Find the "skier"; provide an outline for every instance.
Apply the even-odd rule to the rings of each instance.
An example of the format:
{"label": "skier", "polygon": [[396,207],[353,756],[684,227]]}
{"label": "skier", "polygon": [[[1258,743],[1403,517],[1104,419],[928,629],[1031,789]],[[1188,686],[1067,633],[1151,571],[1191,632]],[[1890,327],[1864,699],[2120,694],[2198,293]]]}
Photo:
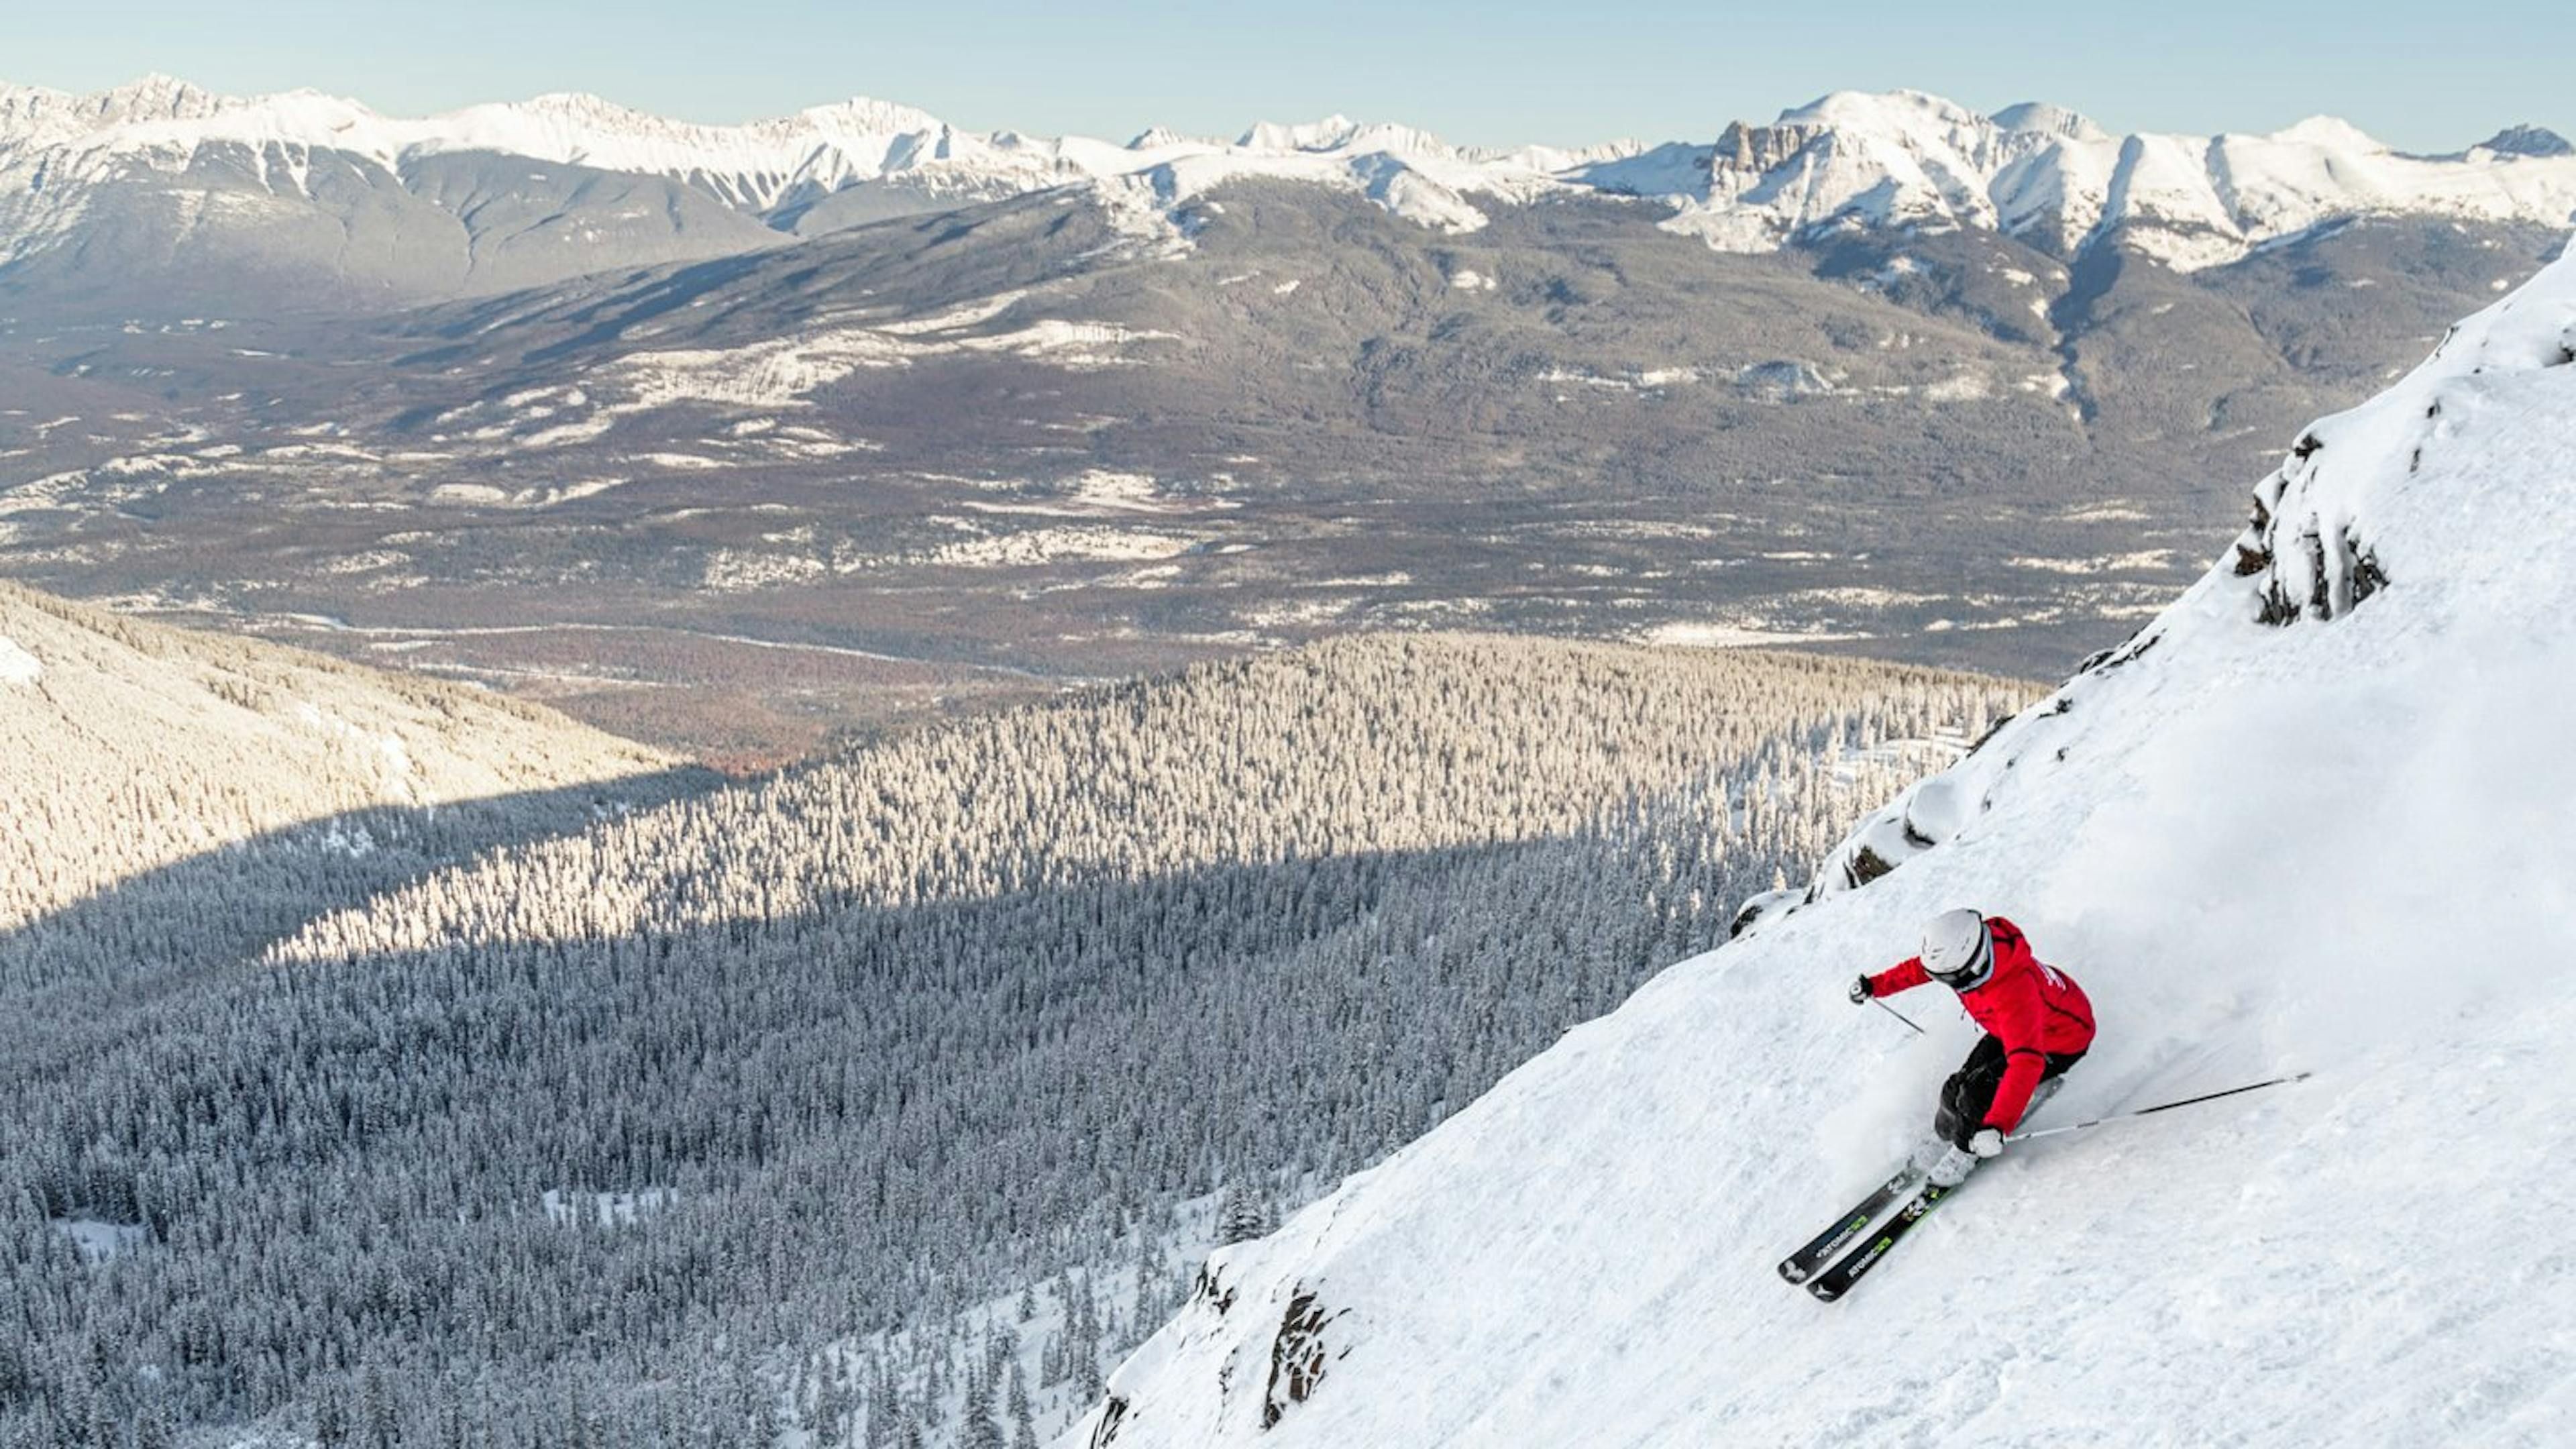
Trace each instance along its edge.
{"label": "skier", "polygon": [[2024,936],[2011,921],[1962,908],[1944,912],[1926,923],[1920,955],[1874,975],[1861,975],[1848,991],[1851,1002],[1861,1004],[1936,980],[1952,988],[1970,1017],[1985,1031],[1961,1067],[1944,1082],[1934,1120],[1939,1158],[1923,1165],[1930,1182],[1955,1187],[1981,1160],[1994,1158],[2027,1111],[2054,1091],[2059,1077],[2085,1055],[2095,1035],[2094,1013],[2084,992],[2068,975],[2037,960]]}

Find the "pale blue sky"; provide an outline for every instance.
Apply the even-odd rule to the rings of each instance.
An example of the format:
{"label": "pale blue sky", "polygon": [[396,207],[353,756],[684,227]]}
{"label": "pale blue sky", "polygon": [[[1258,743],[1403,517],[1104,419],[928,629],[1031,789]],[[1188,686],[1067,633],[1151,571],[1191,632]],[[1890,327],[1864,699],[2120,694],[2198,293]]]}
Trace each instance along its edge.
{"label": "pale blue sky", "polygon": [[2028,98],[2070,104],[2115,130],[2267,131],[2319,112],[2338,114],[2404,149],[2450,150],[2524,119],[2576,136],[2576,4],[2569,0],[2348,0],[2341,4],[2182,0],[2153,5],[1972,6],[1949,0],[1693,5],[1644,0],[1245,4],[919,0],[894,6],[798,0],[49,0],[7,0],[15,15],[0,27],[0,79],[90,91],[157,69],[229,92],[316,86],[404,115],[552,90],[588,90],[655,112],[708,121],[742,120],[860,94],[917,105],[966,128],[1125,136],[1150,124],[1231,136],[1256,119],[1302,120],[1333,112],[1417,124],[1463,142],[1709,139],[1731,118],[1762,118],[1831,89],[1924,88],[1986,110]]}

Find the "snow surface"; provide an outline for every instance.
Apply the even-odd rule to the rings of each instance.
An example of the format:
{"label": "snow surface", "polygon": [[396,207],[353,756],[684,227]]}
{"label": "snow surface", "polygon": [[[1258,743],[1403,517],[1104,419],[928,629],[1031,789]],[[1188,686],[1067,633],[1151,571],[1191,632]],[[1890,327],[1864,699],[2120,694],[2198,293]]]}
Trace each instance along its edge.
{"label": "snow surface", "polygon": [[[2316,117],[2270,136],[2113,136],[2073,110],[2029,102],[1986,116],[1921,92],[1834,93],[1761,125],[1732,126],[1714,147],[1624,141],[1588,147],[1460,148],[1415,127],[1348,120],[1256,125],[1230,144],[1154,128],[1124,144],[1090,138],[965,132],[914,108],[864,98],[734,127],[678,123],[586,95],[556,94],[418,119],[385,117],[354,101],[310,91],[232,98],[158,76],[92,96],[0,85],[0,247],[67,230],[81,219],[85,187],[137,165],[177,176],[209,149],[249,157],[272,192],[305,196],[313,155],[333,151],[395,175],[413,158],[476,151],[674,179],[758,214],[779,216],[849,186],[892,180],[960,200],[1087,184],[1154,241],[1184,242],[1189,205],[1223,182],[1260,176],[1350,189],[1421,225],[1465,233],[1488,221],[1479,197],[1509,202],[1577,189],[1661,199],[1677,209],[1669,225],[1730,250],[1770,250],[1814,228],[1845,224],[1996,227],[2064,252],[2123,227],[2130,242],[2180,267],[2207,266],[2342,216],[2396,212],[2562,224],[2576,218],[2576,157],[2544,132],[2512,131],[2448,157],[2396,154],[2342,120]],[[248,206],[258,198],[216,191],[206,205]]]}
{"label": "snow surface", "polygon": [[[1199,1297],[1113,1376],[1111,1401],[1060,1443],[1145,1446],[1904,1444],[2564,1444],[2576,1441],[2576,1253],[2551,1238],[2576,1144],[2576,831],[2573,827],[2576,573],[2576,260],[2563,260],[2473,320],[2388,394],[2322,424],[2266,486],[2281,537],[2348,536],[2386,571],[2384,588],[2281,626],[2255,622],[2271,575],[2226,558],[2135,638],[1872,820],[1826,863],[1814,902],[1763,917],[1733,944],[1664,972],[1615,1014],[1579,1028],[1458,1116],[1259,1242],[1216,1254]],[[2013,1148],[1839,1305],[1781,1284],[1772,1265],[1877,1177],[1924,1125],[1933,1088],[1974,1034],[1936,987],[1896,1003],[1932,1029],[1924,1039],[1841,999],[1850,976],[1908,955],[1920,920],[1962,902],[2011,915],[2092,993],[2103,1036],[2037,1124],[2063,1123],[2305,1068],[2313,1081]],[[1897,868],[1862,886],[1846,868],[1866,846]],[[1274,1370],[1280,1361],[1322,1368],[1301,1402]]]}
{"label": "snow surface", "polygon": [[15,685],[33,685],[40,679],[44,671],[41,661],[7,636],[0,636],[0,684]]}
{"label": "snow surface", "polygon": [[2063,254],[2120,229],[2128,243],[2184,270],[2235,260],[2257,245],[2353,215],[2401,213],[2562,225],[2576,219],[2576,157],[2522,155],[2479,148],[2448,158],[2396,154],[2346,122],[2320,116],[2269,136],[2111,135],[2078,114],[2032,103],[1984,117],[1938,97],[1908,91],[1877,95],[1845,92],[1786,112],[1770,127],[1733,127],[1721,141],[1706,198],[1686,205],[1668,225],[1732,250],[1767,250],[1813,228],[1843,223],[1997,228]]}
{"label": "snow surface", "polygon": [[385,117],[352,100],[303,91],[255,97],[217,96],[163,76],[85,98],[28,87],[0,87],[0,180],[20,191],[18,229],[60,229],[77,220],[80,183],[111,179],[130,163],[182,174],[209,148],[248,152],[271,189],[301,195],[313,153],[341,152],[390,174],[414,158],[465,152],[493,153],[680,180],[756,213],[783,211],[853,185],[898,178],[933,192],[967,198],[1006,195],[1077,183],[1131,182],[1171,212],[1221,182],[1255,175],[1351,188],[1422,224],[1462,231],[1484,224],[1464,192],[1526,193],[1550,185],[1550,171],[1605,157],[1607,149],[1503,153],[1461,150],[1413,128],[1332,119],[1306,126],[1259,125],[1233,145],[1156,130],[1123,145],[1089,138],[965,132],[914,108],[864,98],[741,126],[706,126],[667,120],[586,95],[556,94],[418,119]]}
{"label": "snow surface", "polygon": [[552,1188],[541,1194],[541,1207],[548,1220],[561,1226],[588,1223],[604,1228],[628,1226],[676,1204],[680,1195],[675,1189],[652,1187],[631,1191],[607,1191],[583,1192]]}
{"label": "snow surface", "polygon": [[95,1266],[107,1263],[126,1253],[138,1250],[149,1241],[149,1231],[140,1225],[124,1224],[94,1219],[57,1218],[50,1221],[53,1229],[75,1246],[85,1262]]}

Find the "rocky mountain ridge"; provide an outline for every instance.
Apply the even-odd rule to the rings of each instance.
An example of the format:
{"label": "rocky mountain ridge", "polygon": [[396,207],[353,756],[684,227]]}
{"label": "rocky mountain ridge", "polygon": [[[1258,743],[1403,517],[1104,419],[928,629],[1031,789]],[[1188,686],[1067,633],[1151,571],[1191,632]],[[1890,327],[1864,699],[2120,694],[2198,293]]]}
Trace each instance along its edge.
{"label": "rocky mountain ridge", "polygon": [[[1102,192],[1140,232],[1186,247],[1189,204],[1228,182],[1282,180],[1355,192],[1401,217],[1452,235],[1478,231],[1502,208],[1549,196],[1608,192],[1668,207],[1667,225],[1727,250],[1770,251],[1846,227],[2000,230],[2067,261],[2114,237],[2181,270],[2217,265],[2342,218],[2401,215],[2560,226],[2576,213],[2576,159],[2553,133],[2522,125],[2451,156],[2404,156],[2342,122],[2318,117],[2268,136],[2116,136],[2066,108],[2027,102],[1987,116],[1922,92],[1834,93],[1763,124],[1732,123],[1711,147],[1687,143],[1461,148],[1414,127],[1348,121],[1255,125],[1229,143],[1152,129],[1127,142],[963,130],[915,108],[864,98],[737,126],[661,119],[590,95],[557,94],[406,120],[312,90],[237,98],[159,75],[92,96],[0,86],[0,287],[14,270],[59,280],[103,223],[120,227],[123,265],[312,273],[343,289],[342,302],[382,303],[485,292],[626,266],[739,252],[884,218],[1074,185]],[[325,220],[350,233],[325,253],[316,227]]]}

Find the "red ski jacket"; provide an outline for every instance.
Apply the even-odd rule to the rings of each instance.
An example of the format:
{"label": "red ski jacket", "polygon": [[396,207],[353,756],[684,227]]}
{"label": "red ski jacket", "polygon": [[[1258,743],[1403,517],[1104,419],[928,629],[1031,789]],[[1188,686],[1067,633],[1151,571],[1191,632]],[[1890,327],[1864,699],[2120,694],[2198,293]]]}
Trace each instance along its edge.
{"label": "red ski jacket", "polygon": [[[2095,1035],[2094,1013],[2084,992],[2069,976],[2037,960],[2020,930],[2008,918],[1987,917],[1995,957],[1992,971],[1981,985],[1959,993],[1959,1000],[1972,1019],[2001,1042],[2006,1051],[2006,1068],[1984,1122],[2006,1134],[2016,1127],[2046,1067],[2046,1057],[2088,1050]],[[1872,997],[1887,996],[1927,983],[1931,979],[1916,956],[1867,979]]]}

